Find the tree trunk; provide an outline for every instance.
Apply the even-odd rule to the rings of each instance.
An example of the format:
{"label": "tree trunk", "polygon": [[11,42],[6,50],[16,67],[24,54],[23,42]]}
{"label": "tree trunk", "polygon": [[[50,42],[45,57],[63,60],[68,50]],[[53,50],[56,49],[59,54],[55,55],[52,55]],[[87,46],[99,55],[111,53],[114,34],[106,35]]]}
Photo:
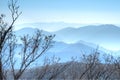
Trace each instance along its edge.
{"label": "tree trunk", "polygon": [[2,65],[1,58],[0,60],[0,80],[3,80],[3,76]]}

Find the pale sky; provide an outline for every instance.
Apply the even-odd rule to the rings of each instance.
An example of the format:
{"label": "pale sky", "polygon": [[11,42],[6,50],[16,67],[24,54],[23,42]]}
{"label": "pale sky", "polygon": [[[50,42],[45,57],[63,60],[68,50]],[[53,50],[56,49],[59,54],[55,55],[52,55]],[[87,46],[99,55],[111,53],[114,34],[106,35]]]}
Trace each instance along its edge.
{"label": "pale sky", "polygon": [[[89,24],[94,23],[113,24],[119,24],[120,22],[120,0],[19,0],[18,3],[20,6],[20,11],[22,11],[22,15],[19,18],[17,22],[17,24],[25,23],[42,22],[58,22],[60,21],[70,23],[91,23]],[[7,6],[8,0],[0,0],[0,13],[3,13],[8,14],[9,12]]]}

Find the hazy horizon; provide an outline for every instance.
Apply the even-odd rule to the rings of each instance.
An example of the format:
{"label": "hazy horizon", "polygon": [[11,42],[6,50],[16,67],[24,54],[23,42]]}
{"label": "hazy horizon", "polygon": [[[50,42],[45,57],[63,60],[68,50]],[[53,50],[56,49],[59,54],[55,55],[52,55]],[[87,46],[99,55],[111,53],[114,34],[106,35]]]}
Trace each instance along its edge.
{"label": "hazy horizon", "polygon": [[[30,28],[28,27],[33,28],[38,28],[38,29],[50,32],[53,32],[61,30],[65,28],[78,28],[88,26],[94,26],[107,25],[113,25],[119,27],[120,27],[120,24],[107,24],[95,23],[87,24],[73,23],[59,22],[33,22],[31,23],[27,23],[15,24],[14,27],[15,25],[14,29],[15,31],[18,30],[25,28]],[[44,28],[45,27],[47,28]]]}

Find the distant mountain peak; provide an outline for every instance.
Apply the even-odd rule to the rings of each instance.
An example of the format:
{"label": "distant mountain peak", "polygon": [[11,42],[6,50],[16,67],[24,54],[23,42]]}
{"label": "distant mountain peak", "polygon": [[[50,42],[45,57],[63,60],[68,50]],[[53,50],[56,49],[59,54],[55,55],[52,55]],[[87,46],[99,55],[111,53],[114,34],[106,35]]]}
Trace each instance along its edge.
{"label": "distant mountain peak", "polygon": [[56,41],[58,37],[59,38],[58,41],[60,40],[64,42],[70,43],[74,43],[79,41],[82,40],[86,42],[88,42],[100,45],[105,48],[113,50],[118,49],[120,49],[119,47],[120,43],[120,34],[119,36],[120,32],[120,27],[116,26],[117,25],[108,24],[105,24],[101,25],[93,25],[87,26],[76,28],[67,28],[60,30],[56,32],[55,31],[56,37]]}

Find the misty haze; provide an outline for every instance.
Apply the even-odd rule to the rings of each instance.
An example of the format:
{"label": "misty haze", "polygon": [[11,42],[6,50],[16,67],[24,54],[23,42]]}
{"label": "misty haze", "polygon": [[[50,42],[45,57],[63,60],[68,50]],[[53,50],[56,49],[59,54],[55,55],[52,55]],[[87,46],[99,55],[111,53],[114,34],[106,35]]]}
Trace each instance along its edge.
{"label": "misty haze", "polygon": [[120,1],[116,0],[1,0],[0,3],[0,80],[58,80],[120,80],[120,13],[119,9],[120,5]]}

